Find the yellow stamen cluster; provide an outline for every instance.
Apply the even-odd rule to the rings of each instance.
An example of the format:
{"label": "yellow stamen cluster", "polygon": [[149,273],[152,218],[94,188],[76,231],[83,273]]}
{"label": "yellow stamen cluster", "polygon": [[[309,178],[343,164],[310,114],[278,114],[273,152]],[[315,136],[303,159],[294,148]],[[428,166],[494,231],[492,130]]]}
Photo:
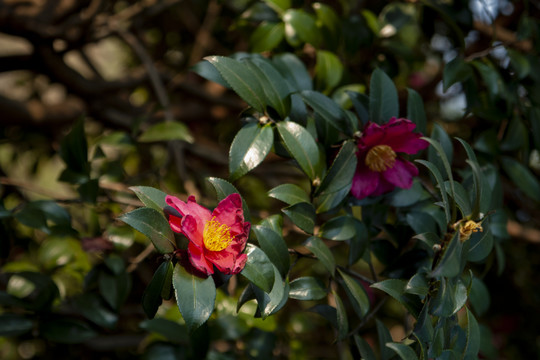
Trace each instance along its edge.
{"label": "yellow stamen cluster", "polygon": [[206,249],[212,251],[220,251],[228,247],[232,240],[232,236],[230,234],[230,229],[227,225],[216,222],[214,216],[210,221],[206,222],[203,233],[203,238],[204,244]]}
{"label": "yellow stamen cluster", "polygon": [[387,170],[393,167],[395,163],[397,155],[391,147],[387,145],[376,145],[368,151],[365,161],[366,165],[373,171],[378,172],[382,172]]}
{"label": "yellow stamen cluster", "polygon": [[459,227],[460,239],[462,241],[468,240],[472,234],[472,233],[477,232],[482,232],[483,230],[481,223],[478,223],[472,220],[467,221]]}

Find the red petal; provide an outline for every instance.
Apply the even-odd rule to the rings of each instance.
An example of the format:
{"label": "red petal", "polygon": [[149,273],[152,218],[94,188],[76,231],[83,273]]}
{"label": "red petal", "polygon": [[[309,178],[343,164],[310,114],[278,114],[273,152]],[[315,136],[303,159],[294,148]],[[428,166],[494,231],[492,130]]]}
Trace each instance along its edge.
{"label": "red petal", "polygon": [[379,183],[380,177],[380,173],[374,172],[370,170],[370,169],[363,165],[359,165],[353,178],[351,189],[351,192],[356,198],[361,199],[371,195],[377,188]]}
{"label": "red petal", "polygon": [[407,119],[400,119],[392,118],[389,123],[384,126],[385,130],[385,136],[382,141],[385,145],[389,145],[395,152],[400,152],[410,154],[415,154],[419,151],[427,148],[430,144],[426,141],[419,138],[423,135],[422,134],[413,132],[416,126],[413,122]]}
{"label": "red petal", "polygon": [[196,203],[194,196],[190,196],[187,203],[173,196],[168,195],[165,200],[167,204],[177,209],[183,216],[190,215],[194,216],[200,223],[204,225],[207,221],[211,219],[211,214],[209,210],[202,206]]}
{"label": "red petal", "polygon": [[220,202],[211,215],[220,223],[229,226],[231,235],[234,236],[242,232],[244,219],[243,215],[242,202],[240,195],[237,192],[228,196]]}
{"label": "red petal", "polygon": [[181,230],[184,235],[190,240],[190,243],[194,243],[198,247],[203,247],[203,236],[204,226],[201,226],[195,217],[191,215],[186,215],[183,219],[181,223]]}
{"label": "red petal", "polygon": [[214,264],[220,271],[226,274],[230,274],[234,268],[236,257],[232,252],[228,251],[228,248],[221,251],[207,251],[205,255],[207,260]]}
{"label": "red petal", "polygon": [[188,249],[189,259],[191,263],[195,268],[204,273],[208,275],[213,274],[214,270],[213,269],[213,265],[209,262],[208,262],[202,249],[196,246],[191,242],[188,245]]}
{"label": "red petal", "polygon": [[245,266],[245,264],[247,260],[247,255],[245,254],[241,254],[236,260],[236,262],[231,274],[236,274],[242,271]]}
{"label": "red petal", "polygon": [[383,177],[389,182],[394,185],[398,187],[407,189],[412,186],[412,178],[418,175],[418,169],[411,163],[407,161],[397,158],[395,163],[393,167],[382,173]]}
{"label": "red petal", "polygon": [[182,231],[181,224],[182,220],[183,219],[172,215],[169,215],[169,219],[168,219],[170,226],[173,231],[177,233],[181,233]]}

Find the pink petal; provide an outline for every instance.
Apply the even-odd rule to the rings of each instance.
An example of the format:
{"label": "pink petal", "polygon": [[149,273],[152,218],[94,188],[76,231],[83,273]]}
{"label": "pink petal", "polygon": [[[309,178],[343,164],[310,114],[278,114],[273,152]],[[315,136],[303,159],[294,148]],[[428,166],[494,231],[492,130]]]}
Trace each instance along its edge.
{"label": "pink petal", "polygon": [[205,253],[206,259],[212,263],[222,272],[226,274],[231,274],[231,273],[235,266],[236,259],[236,255],[228,251],[228,249],[225,249],[221,251],[208,251]]}
{"label": "pink petal", "polygon": [[413,122],[407,119],[400,119],[392,118],[389,123],[385,127],[385,136],[381,143],[383,143],[390,146],[396,152],[401,152],[409,154],[415,154],[419,151],[427,148],[430,144],[426,141],[419,138],[423,135],[422,134],[413,132],[416,126]]}
{"label": "pink petal", "polygon": [[193,216],[204,225],[207,221],[211,219],[211,212],[207,209],[201,205],[197,204],[194,196],[188,196],[188,202],[186,203],[179,199],[173,196],[168,195],[165,199],[167,204],[175,208],[184,216],[189,215]]}
{"label": "pink petal", "polygon": [[203,247],[203,234],[204,228],[194,216],[190,215],[185,215],[181,223],[181,231],[190,241],[190,243],[194,243],[199,248]]}
{"label": "pink petal", "polygon": [[173,215],[169,215],[169,220],[168,218],[169,224],[170,226],[173,231],[177,233],[181,233],[182,231],[181,225],[182,219]]}
{"label": "pink petal", "polygon": [[213,265],[209,262],[208,262],[202,249],[196,246],[191,242],[188,245],[188,249],[189,259],[191,263],[195,268],[204,273],[208,275],[213,274],[214,270],[213,269]]}
{"label": "pink petal", "polygon": [[237,258],[234,267],[231,273],[232,274],[236,274],[242,271],[245,266],[247,260],[247,256],[246,254],[242,254],[238,257]]}
{"label": "pink petal", "polygon": [[364,129],[363,134],[358,142],[358,146],[361,151],[366,150],[376,145],[380,144],[385,137],[385,133],[384,128],[375,123],[369,122]]}
{"label": "pink petal", "polygon": [[361,199],[371,195],[378,187],[380,177],[380,173],[374,172],[370,170],[370,169],[363,165],[359,165],[353,178],[351,189],[351,192],[356,198]]}
{"label": "pink petal", "polygon": [[393,167],[389,169],[382,173],[382,175],[387,181],[396,186],[402,188],[407,189],[412,186],[412,181],[413,177],[418,175],[418,169],[411,163],[407,161],[397,158],[395,163]]}
{"label": "pink petal", "polygon": [[383,194],[387,193],[391,191],[396,187],[392,184],[382,177],[380,177],[380,181],[379,184],[372,194],[372,196],[379,196]]}
{"label": "pink petal", "polygon": [[244,218],[243,216],[242,201],[240,196],[237,192],[228,196],[220,202],[211,215],[220,223],[229,226],[231,235],[237,235],[243,231],[243,226]]}

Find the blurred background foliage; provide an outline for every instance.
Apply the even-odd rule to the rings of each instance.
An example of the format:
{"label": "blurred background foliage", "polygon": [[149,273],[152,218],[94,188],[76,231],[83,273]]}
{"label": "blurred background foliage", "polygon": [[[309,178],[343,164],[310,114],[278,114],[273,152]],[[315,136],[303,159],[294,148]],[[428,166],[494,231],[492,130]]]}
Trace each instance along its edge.
{"label": "blurred background foliage", "polygon": [[[141,205],[128,187],[136,185],[152,186],[181,197],[193,193],[204,205],[215,206],[216,200],[206,176],[228,178],[228,152],[246,106],[233,92],[192,72],[204,56],[256,51],[267,55],[292,52],[308,67],[315,89],[331,97],[344,108],[353,107],[345,91],[366,92],[372,72],[377,68],[384,70],[396,84],[402,109],[406,109],[407,87],[416,90],[425,103],[428,135],[441,126],[451,137],[458,136],[473,145],[481,165],[501,175],[500,187],[493,196],[502,199],[509,226],[500,228],[501,248],[481,268],[486,293],[478,294],[485,309],[475,309],[482,331],[491,331],[492,346],[483,346],[485,358],[530,359],[539,358],[540,252],[540,79],[539,34],[540,4],[536,1],[477,0],[341,1],[237,0],[228,1],[150,0],[139,1],[71,0],[26,1],[6,0],[0,3],[0,306],[0,357],[4,359],[59,358],[134,358],[163,359],[187,357],[216,359],[243,358],[334,358],[343,353],[334,343],[335,334],[324,319],[305,311],[311,304],[291,301],[279,313],[264,320],[252,318],[255,305],[247,302],[235,316],[239,289],[233,280],[218,295],[216,314],[194,335],[188,336],[174,301],[163,303],[155,319],[147,319],[140,304],[142,296],[161,260],[147,239],[116,219],[119,215]],[[280,203],[265,194],[281,183],[307,181],[283,159],[270,155],[262,166],[234,182],[248,203],[255,220],[279,212]],[[388,300],[380,310],[393,339],[400,342],[410,326],[403,308]],[[466,155],[460,146],[453,146],[455,170],[465,179]],[[301,258],[295,268],[298,274],[325,272]],[[371,344],[377,342],[377,325],[373,321],[362,335]],[[348,253],[335,252],[336,258],[347,259]],[[285,223],[285,235],[296,231]]]}

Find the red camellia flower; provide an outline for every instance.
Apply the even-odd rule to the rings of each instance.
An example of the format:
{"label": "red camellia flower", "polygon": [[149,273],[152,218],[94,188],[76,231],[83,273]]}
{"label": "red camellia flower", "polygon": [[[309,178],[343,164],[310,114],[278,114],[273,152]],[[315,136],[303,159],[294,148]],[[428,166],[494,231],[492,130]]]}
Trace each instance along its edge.
{"label": "red camellia flower", "polygon": [[358,199],[362,199],[368,196],[377,196],[390,191],[397,187],[407,189],[411,187],[413,177],[418,175],[418,169],[410,162],[400,157],[397,153],[414,154],[428,147],[429,143],[421,138],[422,134],[413,132],[416,126],[413,122],[407,119],[393,117],[387,124],[379,125],[371,122],[367,124],[362,135],[357,142],[358,148],[357,154],[358,162],[351,189],[352,194]]}
{"label": "red camellia flower", "polygon": [[166,203],[178,211],[181,217],[169,214],[169,223],[173,231],[184,234],[189,240],[187,253],[190,261],[194,268],[207,275],[214,274],[214,264],[223,274],[238,274],[244,267],[248,256],[243,253],[250,230],[250,223],[244,221],[241,196],[235,192],[222,200],[212,212],[195,202],[195,196],[189,196],[187,203],[173,196],[166,196]]}

